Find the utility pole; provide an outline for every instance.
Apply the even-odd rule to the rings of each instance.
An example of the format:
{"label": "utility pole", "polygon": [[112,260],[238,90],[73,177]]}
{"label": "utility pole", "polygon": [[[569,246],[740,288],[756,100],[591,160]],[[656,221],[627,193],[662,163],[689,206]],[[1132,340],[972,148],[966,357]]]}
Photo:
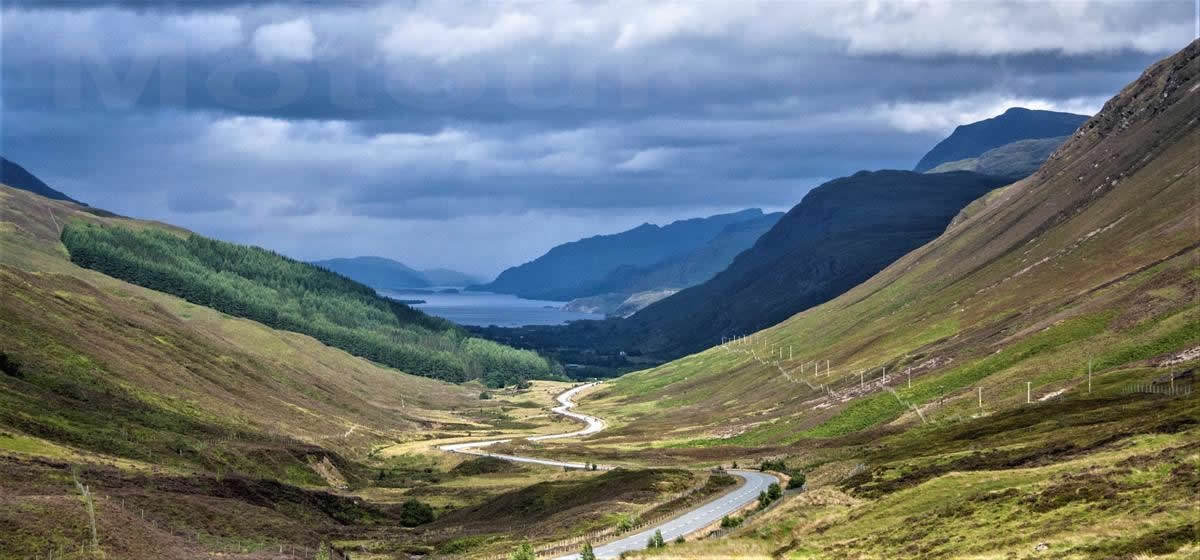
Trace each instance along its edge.
{"label": "utility pole", "polygon": [[1031,382],[1028,381],[1026,382],[1027,386],[1027,404],[1031,404],[1032,400],[1031,399]]}

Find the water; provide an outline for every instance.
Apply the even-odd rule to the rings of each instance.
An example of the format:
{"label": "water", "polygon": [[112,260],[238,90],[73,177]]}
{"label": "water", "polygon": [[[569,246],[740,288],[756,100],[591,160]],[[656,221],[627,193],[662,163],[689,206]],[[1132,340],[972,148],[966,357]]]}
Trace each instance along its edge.
{"label": "water", "polygon": [[[412,306],[431,315],[441,317],[462,325],[514,327],[528,325],[546,325],[563,324],[569,321],[584,319],[603,319],[604,315],[564,311],[560,308],[565,302],[522,299],[512,295],[483,292],[432,293],[380,290],[381,295],[398,300],[424,300],[425,303]],[[435,287],[433,291],[444,289]]]}

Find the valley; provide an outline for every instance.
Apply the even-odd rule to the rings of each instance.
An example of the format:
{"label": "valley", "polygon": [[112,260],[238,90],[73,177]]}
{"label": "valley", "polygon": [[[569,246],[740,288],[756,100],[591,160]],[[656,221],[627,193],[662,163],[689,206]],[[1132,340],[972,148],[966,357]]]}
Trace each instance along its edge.
{"label": "valley", "polygon": [[[1031,4],[903,4],[767,6],[644,6],[516,4],[241,5],[0,8],[6,51],[3,106],[16,123],[0,162],[0,560],[512,560],[681,559],[1182,560],[1200,557],[1200,53],[1200,39],[1177,45],[1180,16],[1169,3],[1068,5],[1042,11]],[[6,71],[33,58],[63,72],[62,53],[80,46],[43,27],[43,20],[74,32],[139,78],[138,55],[160,55],[159,106],[121,105],[98,63],[90,70],[100,96],[51,118],[29,100],[41,73]],[[242,106],[203,97],[237,63],[250,69],[228,88],[257,92],[274,72],[287,103]],[[215,72],[203,86],[171,82],[181,60]],[[29,29],[57,39],[43,54],[21,50]],[[144,120],[129,130],[103,128],[118,107]],[[200,109],[177,107],[165,88],[184,86]],[[563,79],[577,92],[550,100]],[[90,132],[62,132],[78,119]],[[132,31],[152,20],[156,35]],[[93,25],[112,29],[99,43]],[[50,137],[53,154],[34,149]]]}

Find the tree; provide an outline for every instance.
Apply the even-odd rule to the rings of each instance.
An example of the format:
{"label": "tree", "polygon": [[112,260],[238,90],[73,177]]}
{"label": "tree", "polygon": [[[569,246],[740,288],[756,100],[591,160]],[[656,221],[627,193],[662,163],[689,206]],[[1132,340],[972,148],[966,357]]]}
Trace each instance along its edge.
{"label": "tree", "polygon": [[778,483],[771,483],[768,488],[767,493],[769,501],[774,501],[779,499],[782,495],[782,489]]}
{"label": "tree", "polygon": [[758,508],[763,509],[767,507],[770,503],[770,499],[766,491],[761,491],[757,498],[758,502]]}
{"label": "tree", "polygon": [[536,560],[536,555],[531,544],[523,541],[516,551],[509,555],[509,560]]}
{"label": "tree", "polygon": [[687,541],[682,533],[681,535],[677,536],[675,540],[673,541],[677,544],[681,544]]}
{"label": "tree", "polygon": [[434,520],[434,514],[432,509],[429,505],[412,498],[404,502],[401,509],[400,521],[403,526],[409,527],[413,527],[430,522]]}
{"label": "tree", "polygon": [[585,543],[580,554],[580,560],[597,560],[591,544],[589,543]]}
{"label": "tree", "polygon": [[654,534],[650,537],[648,541],[647,548],[650,549],[662,548],[666,546],[666,544],[661,532],[661,530],[656,530]]}

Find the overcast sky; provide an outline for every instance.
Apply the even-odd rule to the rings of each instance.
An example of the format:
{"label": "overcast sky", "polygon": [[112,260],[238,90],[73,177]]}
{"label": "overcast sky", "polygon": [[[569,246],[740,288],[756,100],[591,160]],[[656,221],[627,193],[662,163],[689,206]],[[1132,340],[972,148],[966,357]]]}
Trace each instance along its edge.
{"label": "overcast sky", "polygon": [[2,11],[2,122],[0,152],[75,198],[127,215],[162,220],[227,240],[257,244],[303,259],[364,255],[390,256],[417,267],[446,266],[489,275],[578,237],[746,207],[789,209],[814,185],[862,169],[907,168],[956,125],[993,116],[1011,105],[1091,113],[1152,62],[1182,48],[1195,36],[1194,0],[1042,3],[973,1],[931,2],[751,1],[627,2],[319,2],[4,0]]}

